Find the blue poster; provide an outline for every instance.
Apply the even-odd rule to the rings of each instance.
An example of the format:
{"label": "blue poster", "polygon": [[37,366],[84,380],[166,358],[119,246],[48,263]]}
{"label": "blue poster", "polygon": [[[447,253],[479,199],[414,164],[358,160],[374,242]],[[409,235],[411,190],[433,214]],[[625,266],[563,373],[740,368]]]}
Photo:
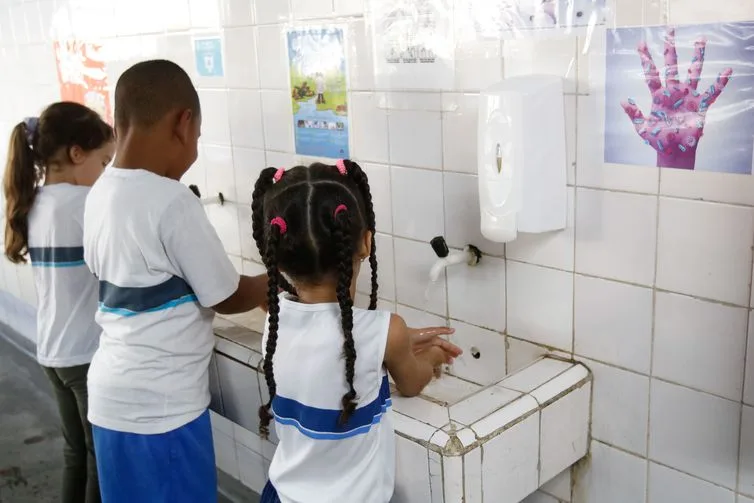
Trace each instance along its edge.
{"label": "blue poster", "polygon": [[344,35],[343,29],[335,27],[292,29],[287,34],[290,71],[290,78],[296,153],[302,155],[339,159],[349,157],[349,132],[347,94],[347,80]]}
{"label": "blue poster", "polygon": [[222,42],[220,37],[194,39],[194,45],[196,67],[198,75],[202,77],[223,77],[224,73],[222,51]]}

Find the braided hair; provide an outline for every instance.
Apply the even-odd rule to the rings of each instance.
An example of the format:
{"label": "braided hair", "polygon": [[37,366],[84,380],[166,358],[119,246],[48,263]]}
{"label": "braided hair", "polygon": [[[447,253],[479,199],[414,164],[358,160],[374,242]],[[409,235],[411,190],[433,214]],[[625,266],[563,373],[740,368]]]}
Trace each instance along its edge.
{"label": "braided hair", "polygon": [[359,165],[350,161],[340,161],[334,166],[316,163],[308,167],[298,166],[287,171],[271,168],[263,170],[253,192],[252,215],[253,236],[267,269],[268,279],[268,329],[263,369],[270,400],[259,408],[260,433],[264,438],[268,437],[272,404],[276,394],[273,360],[277,344],[280,311],[278,294],[280,287],[295,295],[295,290],[284,277],[283,272],[296,283],[317,284],[330,279],[336,282],[336,296],[341,312],[346,391],[341,400],[340,424],[346,424],[356,408],[357,393],[354,387],[356,352],[353,336],[353,301],[351,294],[354,254],[366,231],[370,231],[372,236],[369,261],[371,269],[370,311],[376,309],[378,284],[375,240],[375,218],[368,178]]}

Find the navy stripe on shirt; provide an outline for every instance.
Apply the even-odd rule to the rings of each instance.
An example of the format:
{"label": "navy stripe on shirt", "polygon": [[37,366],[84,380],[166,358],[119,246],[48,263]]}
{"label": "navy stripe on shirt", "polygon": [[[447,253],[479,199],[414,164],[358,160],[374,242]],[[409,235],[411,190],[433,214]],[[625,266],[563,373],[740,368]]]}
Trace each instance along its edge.
{"label": "navy stripe on shirt", "polygon": [[28,250],[33,267],[74,267],[84,265],[84,247],[30,247]]}
{"label": "navy stripe on shirt", "polygon": [[368,433],[373,425],[377,425],[391,404],[389,381],[386,374],[383,379],[377,398],[368,404],[355,410],[345,425],[339,423],[341,410],[322,409],[305,405],[293,399],[277,396],[273,400],[272,409],[277,423],[294,427],[307,437],[319,440],[338,440]]}
{"label": "navy stripe on shirt", "polygon": [[174,276],[163,283],[148,287],[120,287],[106,281],[99,281],[99,311],[124,316],[132,316],[144,313],[161,311],[191,302],[196,302],[197,298],[190,286],[181,278]]}

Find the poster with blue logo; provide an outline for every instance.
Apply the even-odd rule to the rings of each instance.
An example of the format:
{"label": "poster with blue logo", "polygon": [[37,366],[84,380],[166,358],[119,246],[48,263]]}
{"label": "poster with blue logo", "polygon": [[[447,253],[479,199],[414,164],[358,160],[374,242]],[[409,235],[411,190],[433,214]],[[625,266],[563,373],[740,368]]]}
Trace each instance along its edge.
{"label": "poster with blue logo", "polygon": [[194,49],[197,74],[202,77],[223,77],[224,73],[222,51],[222,41],[220,37],[213,37],[209,38],[198,38],[194,40]]}
{"label": "poster with blue logo", "polygon": [[349,129],[347,95],[347,70],[346,65],[344,31],[342,27],[317,27],[319,28],[291,29],[287,34],[296,154],[303,155],[338,159],[349,157]]}

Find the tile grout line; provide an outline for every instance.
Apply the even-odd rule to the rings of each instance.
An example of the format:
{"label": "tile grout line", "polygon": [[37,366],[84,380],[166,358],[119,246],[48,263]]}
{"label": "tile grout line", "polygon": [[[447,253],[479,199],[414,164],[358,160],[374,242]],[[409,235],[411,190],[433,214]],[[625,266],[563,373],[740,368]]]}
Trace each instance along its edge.
{"label": "tile grout line", "polygon": [[659,250],[660,207],[660,177],[658,173],[657,186],[657,193],[655,196],[656,205],[655,226],[655,234],[654,265],[652,285],[652,304],[650,342],[649,361],[649,377],[647,385],[647,407],[646,458],[645,502],[649,500],[650,490],[650,465],[649,461],[651,440],[651,414],[653,368],[655,337],[656,316],[657,282]]}
{"label": "tile grout line", "polygon": [[[736,490],[738,490],[741,483],[742,445],[743,435],[743,418],[745,407],[747,372],[748,346],[752,341],[749,336],[752,322],[752,310],[749,309],[747,319],[743,361],[742,385],[740,398],[739,425],[737,441],[737,453],[736,458],[737,462],[736,471]],[[751,257],[751,269],[754,271],[754,243],[753,241],[750,249]],[[749,303],[751,303],[751,297],[754,286],[750,277],[749,288]]]}

